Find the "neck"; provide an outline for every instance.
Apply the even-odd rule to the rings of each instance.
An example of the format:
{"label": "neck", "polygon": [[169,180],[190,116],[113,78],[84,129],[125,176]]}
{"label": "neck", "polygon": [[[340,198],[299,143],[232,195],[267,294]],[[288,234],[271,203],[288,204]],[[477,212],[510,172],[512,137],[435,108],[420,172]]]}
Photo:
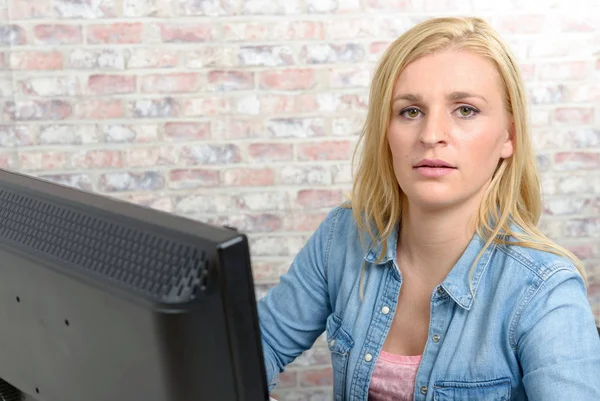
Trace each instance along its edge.
{"label": "neck", "polygon": [[470,242],[475,232],[473,219],[478,211],[477,198],[458,207],[438,210],[434,211],[411,207],[405,198],[402,216],[402,220],[397,250],[399,265],[403,266],[402,270],[409,269],[409,273],[417,276],[426,283],[435,286],[442,282],[456,263]]}

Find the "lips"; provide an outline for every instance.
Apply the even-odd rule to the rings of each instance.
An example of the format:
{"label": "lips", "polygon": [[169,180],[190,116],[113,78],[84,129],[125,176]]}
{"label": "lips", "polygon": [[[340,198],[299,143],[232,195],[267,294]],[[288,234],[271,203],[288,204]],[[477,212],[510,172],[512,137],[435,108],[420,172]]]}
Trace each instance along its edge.
{"label": "lips", "polygon": [[413,167],[416,168],[445,168],[453,169],[457,168],[450,163],[440,159],[424,159],[420,161]]}

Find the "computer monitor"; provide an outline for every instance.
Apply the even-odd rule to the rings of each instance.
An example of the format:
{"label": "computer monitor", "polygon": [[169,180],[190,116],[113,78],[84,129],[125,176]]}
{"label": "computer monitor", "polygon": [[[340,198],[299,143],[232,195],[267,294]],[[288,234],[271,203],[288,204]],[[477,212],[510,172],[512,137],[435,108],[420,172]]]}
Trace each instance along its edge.
{"label": "computer monitor", "polygon": [[28,399],[43,401],[246,401],[269,400],[268,395],[247,236],[231,228],[215,226],[6,170],[0,170],[0,380],[0,400],[12,400],[16,389]]}

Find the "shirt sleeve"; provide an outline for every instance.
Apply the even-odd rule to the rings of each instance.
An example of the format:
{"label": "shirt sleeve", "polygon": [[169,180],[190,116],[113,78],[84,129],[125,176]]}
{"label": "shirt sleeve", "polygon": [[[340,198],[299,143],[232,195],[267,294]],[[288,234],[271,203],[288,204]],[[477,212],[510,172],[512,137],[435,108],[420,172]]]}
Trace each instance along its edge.
{"label": "shirt sleeve", "polygon": [[336,208],[330,212],[294,259],[287,273],[281,276],[280,281],[258,303],[258,312],[269,392],[276,386],[281,372],[302,353],[310,348],[325,329],[326,320],[331,312],[327,281],[327,271],[333,233],[339,210]]}
{"label": "shirt sleeve", "polygon": [[515,336],[518,355],[523,371],[523,382],[528,399],[533,401],[584,400],[600,400],[600,340],[591,307],[587,298],[585,285],[581,275],[570,265],[555,271],[552,276],[545,281],[540,281],[536,292],[532,294],[519,319]]}

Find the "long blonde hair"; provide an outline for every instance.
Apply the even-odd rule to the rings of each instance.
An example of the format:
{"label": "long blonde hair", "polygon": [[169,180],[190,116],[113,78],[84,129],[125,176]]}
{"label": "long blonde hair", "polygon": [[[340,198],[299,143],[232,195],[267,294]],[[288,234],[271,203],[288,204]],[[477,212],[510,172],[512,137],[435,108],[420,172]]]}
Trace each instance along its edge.
{"label": "long blonde hair", "polygon": [[[514,122],[513,155],[500,162],[482,200],[476,220],[477,234],[487,242],[474,262],[473,267],[490,244],[512,244],[550,252],[570,258],[585,280],[583,264],[570,252],[551,241],[537,227],[542,208],[539,172],[530,139],[526,96],[522,79],[514,57],[506,45],[492,27],[482,19],[474,17],[450,17],[430,19],[414,26],[391,44],[384,53],[374,74],[370,90],[368,112],[353,158],[357,157],[360,148],[360,156],[348,205],[361,231],[369,233],[372,241],[382,241],[381,259],[385,254],[387,246],[386,240],[402,216],[402,194],[395,177],[386,132],[391,116],[391,103],[393,87],[398,76],[408,64],[421,57],[445,49],[466,50],[483,56],[492,62],[501,77],[505,92],[505,105]],[[517,225],[519,232],[512,230],[510,225]],[[507,242],[507,235],[515,239]]]}

